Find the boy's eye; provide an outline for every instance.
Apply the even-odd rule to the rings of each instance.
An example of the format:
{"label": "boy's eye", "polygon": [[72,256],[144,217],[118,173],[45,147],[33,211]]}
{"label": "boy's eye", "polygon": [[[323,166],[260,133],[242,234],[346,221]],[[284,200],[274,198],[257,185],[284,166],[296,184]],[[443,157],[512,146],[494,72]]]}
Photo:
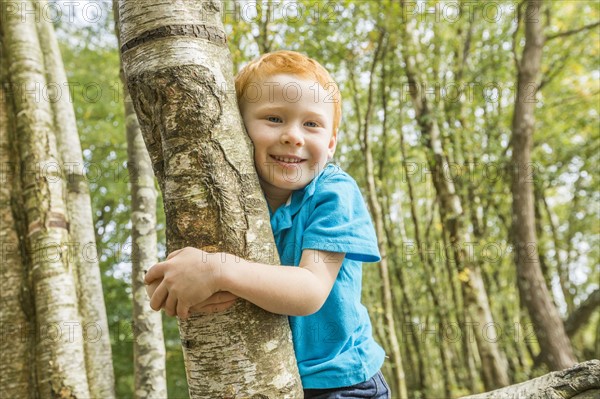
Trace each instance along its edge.
{"label": "boy's eye", "polygon": [[278,117],[274,116],[270,116],[266,118],[269,122],[277,123],[281,123],[282,121],[282,119]]}
{"label": "boy's eye", "polygon": [[319,127],[319,125],[315,122],[307,122],[306,121],[305,126],[310,127]]}

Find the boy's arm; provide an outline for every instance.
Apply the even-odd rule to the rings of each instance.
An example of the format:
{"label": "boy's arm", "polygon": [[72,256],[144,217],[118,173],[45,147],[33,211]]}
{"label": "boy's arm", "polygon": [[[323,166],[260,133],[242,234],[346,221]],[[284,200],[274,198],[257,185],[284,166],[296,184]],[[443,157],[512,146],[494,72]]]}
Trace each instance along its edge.
{"label": "boy's arm", "polygon": [[190,308],[201,303],[217,292],[226,291],[243,298],[270,312],[291,315],[307,315],[316,312],[327,299],[346,254],[314,250],[304,250],[299,267],[279,267],[251,262],[223,253],[209,253],[193,248],[186,248],[171,254],[167,260],[152,267],[146,275],[145,282],[149,284],[158,279],[162,279],[152,296],[150,304],[153,309],[158,310],[163,307],[168,315],[177,315],[182,318],[186,318]]}
{"label": "boy's arm", "polygon": [[302,253],[299,267],[280,267],[244,261],[228,263],[222,268],[222,289],[243,298],[268,311],[274,313],[296,316],[305,316],[316,312],[321,308],[328,296],[335,281],[345,255],[344,253],[339,253],[305,249]]}

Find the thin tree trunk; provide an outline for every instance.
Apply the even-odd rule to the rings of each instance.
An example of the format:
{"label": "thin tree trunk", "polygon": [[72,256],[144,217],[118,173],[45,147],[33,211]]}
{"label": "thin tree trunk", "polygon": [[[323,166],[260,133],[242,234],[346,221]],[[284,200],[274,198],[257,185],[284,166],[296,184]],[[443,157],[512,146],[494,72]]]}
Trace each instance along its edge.
{"label": "thin tree trunk", "polygon": [[[128,156],[128,166],[132,204],[131,210],[132,228],[132,283],[134,351],[134,398],[154,398],[159,399],[167,397],[166,365],[166,352],[162,327],[162,316],[160,312],[154,312],[149,305],[149,301],[144,282],[144,271],[157,262],[156,207],[157,193],[154,183],[154,175],[150,158],[144,142],[139,124],[125,80],[121,61],[120,76],[124,86],[123,88]],[[113,8],[115,24],[115,32],[119,43],[119,25],[118,0],[113,0]]]}
{"label": "thin tree trunk", "polygon": [[[389,338],[393,359],[395,384],[398,388],[398,398],[408,398],[405,380],[405,376],[400,349],[398,342],[393,314],[393,301],[391,289],[388,262],[387,245],[385,240],[386,236],[383,224],[383,218],[381,206],[377,197],[375,184],[375,180],[373,174],[373,158],[369,146],[365,144],[366,149],[365,156],[367,176],[368,200],[373,217],[378,240],[379,250],[381,255],[381,259],[379,267],[381,279],[383,284],[382,291],[382,299],[386,324],[386,328]],[[369,140],[367,134],[364,133],[365,140]]]}
{"label": "thin tree trunk", "polygon": [[[69,244],[73,262],[71,267],[76,283],[79,305],[79,310],[85,334],[90,335],[84,341],[86,367],[91,397],[96,398],[114,399],[114,376],[109,332],[96,245],[90,194],[85,175],[81,145],[67,79],[62,59],[52,23],[48,18],[38,18],[37,23],[39,40],[43,53],[48,89],[57,89],[54,95],[50,94],[52,109],[54,116],[54,129],[59,153],[62,162],[61,166],[66,180],[67,196],[66,200],[70,235],[73,239]],[[46,0],[35,1],[36,10],[41,13],[47,5]]]}
{"label": "thin tree trunk", "polygon": [[157,192],[154,186],[154,176],[150,159],[144,143],[129,93],[125,86],[124,91],[128,154],[128,164],[132,201],[132,242],[133,246],[132,267],[134,342],[134,366],[135,384],[134,395],[138,398],[154,398],[158,399],[167,397],[166,364],[166,356],[162,325],[162,317],[160,312],[154,312],[149,305],[149,301],[144,282],[144,271],[157,262],[156,211]]}
{"label": "thin tree trunk", "polygon": [[[541,204],[540,193],[543,189],[540,187],[533,187],[534,199],[533,198],[534,210],[534,216],[536,237],[543,241],[544,236],[543,231],[543,216],[541,210]],[[540,245],[538,248],[538,254],[540,269],[549,293],[552,297],[553,302],[555,306],[558,304],[551,290],[551,271],[545,253],[546,252],[544,247]],[[557,253],[555,257],[559,258],[559,253]],[[568,311],[573,309],[568,307]]]}
{"label": "thin tree trunk", "polygon": [[[169,252],[187,246],[194,246],[210,252],[225,252],[263,263],[277,263],[278,258],[270,229],[268,212],[253,165],[250,140],[245,133],[236,102],[230,58],[220,16],[221,3],[216,1],[197,2],[189,0],[172,3],[149,3],[130,0],[119,0],[119,7],[123,64],[128,85],[148,150],[163,194],[167,221],[167,246]],[[296,398],[302,395],[287,317],[269,313],[243,300],[239,300],[230,310],[216,314],[192,317],[186,321],[179,321],[190,395],[194,398],[264,396],[275,398]]]}
{"label": "thin tree trunk", "polygon": [[[386,57],[384,53],[382,60],[381,67],[381,77],[380,88],[383,114],[382,129],[382,154],[379,163],[379,180],[381,183],[382,198],[381,199],[383,209],[386,209],[387,214],[390,214],[390,199],[389,188],[385,183],[384,174],[389,172],[386,167],[390,159],[386,154],[386,150],[390,144],[388,141],[388,112],[389,94],[386,87],[390,85],[386,68]],[[395,268],[399,287],[401,294],[401,302],[406,312],[399,311],[395,312],[402,321],[408,320],[412,330],[413,313],[414,305],[406,290],[407,285],[403,270],[404,265]],[[405,345],[407,355],[409,364],[417,364],[416,381],[416,385],[425,389],[426,383],[426,377],[422,355],[421,345],[417,336],[411,333],[411,340],[416,356],[416,360],[413,359],[413,352],[409,345]],[[391,222],[387,219],[383,217],[383,228],[385,232],[385,240],[394,259],[402,259],[402,258],[395,241],[395,236]],[[408,242],[403,217],[399,217],[400,243]],[[396,204],[399,215],[402,215],[402,208],[401,203]],[[395,301],[392,306],[399,308],[400,301]],[[387,52],[388,45],[386,44],[385,51]]]}
{"label": "thin tree trunk", "polygon": [[[2,47],[0,65],[0,145],[0,215],[0,332],[2,336],[0,344],[0,391],[6,398],[33,398],[35,384],[32,371],[34,343],[29,334],[34,331],[34,316],[30,299],[30,292],[26,269],[21,253],[23,246],[14,216],[22,212],[13,212],[13,205],[18,207],[18,202],[13,199],[22,194],[18,177],[18,160],[15,149],[16,137],[13,124],[10,116],[14,115],[10,98],[4,84],[7,80],[7,60]],[[4,22],[0,20],[0,33]]]}
{"label": "thin tree trunk", "polygon": [[535,123],[534,110],[535,104],[534,97],[540,70],[543,44],[541,0],[528,0],[528,15],[533,15],[538,17],[529,16],[525,22],[525,45],[521,61],[517,61],[518,69],[518,86],[512,125],[512,164],[516,170],[512,180],[513,212],[512,227],[514,235],[515,259],[517,270],[519,292],[533,322],[543,358],[551,369],[558,370],[572,366],[576,361],[571,345],[558,312],[552,301],[543,277],[540,266],[535,228],[532,175],[531,148]]}
{"label": "thin tree trunk", "polygon": [[[408,360],[409,364],[416,364],[416,371],[413,371],[416,376],[415,381],[417,386],[421,388],[426,397],[429,387],[425,370],[425,355],[418,335],[415,333],[413,321],[415,312],[413,311],[414,306],[406,288],[408,284],[404,275],[403,268],[406,266],[402,265],[396,268],[396,275],[401,292],[402,298],[402,302],[404,306],[406,315],[402,324],[401,331],[405,333],[404,327],[410,326],[410,341],[412,345],[412,351],[410,345],[406,344],[406,351],[409,358]],[[390,226],[385,228],[387,242],[390,243],[390,252],[400,256],[400,252],[397,247],[393,242],[395,238]],[[408,242],[404,224],[400,217],[399,224],[401,242]],[[397,314],[402,314],[398,310]],[[412,353],[414,350],[414,358]]]}
{"label": "thin tree trunk", "polygon": [[[402,55],[406,64],[405,69],[416,117],[425,145],[428,149],[428,161],[432,176],[433,183],[443,211],[444,217],[443,222],[448,231],[453,251],[453,255],[463,287],[466,307],[472,319],[480,326],[489,326],[494,325],[488,298],[477,263],[466,253],[465,245],[472,243],[471,237],[464,223],[465,218],[461,204],[452,180],[445,178],[443,171],[449,170],[447,161],[442,144],[441,136],[434,111],[421,90],[425,81],[418,76],[418,69],[415,57],[410,54],[407,48],[413,41],[410,34],[409,21],[404,21],[403,26],[403,43]],[[482,368],[484,383],[487,390],[510,384],[506,369],[506,361],[496,341],[485,338],[482,334],[474,334],[482,361]],[[402,0],[403,7],[407,3]]]}
{"label": "thin tree trunk", "polygon": [[[27,249],[30,259],[30,274],[35,300],[36,327],[40,334],[37,344],[37,386],[40,397],[90,397],[86,373],[82,331],[78,311],[78,302],[72,273],[68,270],[73,267],[68,252],[69,237],[68,232],[67,213],[64,196],[64,178],[60,172],[60,160],[57,149],[51,105],[37,90],[31,90],[32,87],[46,87],[43,59],[34,18],[22,18],[18,13],[8,12],[9,3],[2,2],[5,53],[11,61],[9,76],[13,91],[20,159],[24,169],[20,172],[23,190],[22,202],[25,208],[27,228]],[[33,11],[33,4],[29,1],[21,3],[22,7]]]}
{"label": "thin tree trunk", "polygon": [[[409,173],[406,160],[406,152],[403,132],[399,132],[400,136],[400,146],[403,162],[404,173],[407,182],[410,205],[410,211],[414,229],[415,244],[419,259],[426,271],[425,284],[433,302],[434,312],[438,320],[440,326],[450,325],[447,315],[447,306],[443,304],[432,282],[435,278],[435,274],[433,264],[430,259],[422,242],[420,232],[419,222],[414,199],[412,182]],[[444,395],[448,397],[452,397],[453,371],[449,363],[449,357],[446,351],[445,344],[442,339],[438,346],[438,350],[443,369],[442,377],[444,381]],[[449,280],[449,285],[452,290],[455,306],[459,306],[454,295],[453,282]],[[446,256],[446,262],[448,263],[448,257]],[[441,234],[446,234],[443,230]]]}
{"label": "thin tree trunk", "polygon": [[[552,235],[553,248],[554,248],[557,265],[557,272],[561,289],[567,306],[567,313],[570,314],[575,310],[574,298],[573,294],[569,291],[570,286],[570,282],[568,270],[568,264],[565,264],[566,260],[562,257],[561,240],[559,239],[558,230],[554,219],[554,215],[551,210],[546,200],[545,194],[543,189],[540,189],[540,198],[546,212]],[[578,189],[578,183],[581,179],[581,174],[574,185]]]}
{"label": "thin tree trunk", "polygon": [[377,193],[374,172],[374,164],[369,135],[369,123],[372,116],[373,104],[373,82],[375,75],[375,70],[382,51],[385,51],[382,45],[385,33],[381,32],[371,68],[368,91],[367,108],[359,134],[362,133],[361,147],[365,158],[365,169],[367,185],[367,195],[369,207],[371,211],[378,240],[378,245],[381,257],[379,268],[382,285],[382,299],[386,329],[389,339],[393,365],[394,379],[391,383],[398,389],[398,397],[403,399],[408,397],[402,360],[393,314],[393,301],[390,283],[386,238],[383,220],[382,208]]}

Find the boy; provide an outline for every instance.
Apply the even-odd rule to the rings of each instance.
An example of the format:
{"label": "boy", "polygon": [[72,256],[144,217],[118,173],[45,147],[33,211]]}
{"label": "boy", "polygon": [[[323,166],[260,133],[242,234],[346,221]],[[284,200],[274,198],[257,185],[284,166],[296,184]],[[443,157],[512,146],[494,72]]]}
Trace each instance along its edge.
{"label": "boy", "polygon": [[269,207],[273,232],[282,264],[296,267],[277,267],[254,263],[221,254],[210,254],[194,248],[185,248],[171,253],[166,260],[152,267],[146,276],[146,284],[160,280],[149,303],[154,310],[164,307],[167,313],[185,318],[190,311],[217,311],[229,307],[236,297],[241,297],[271,312],[289,315],[295,351],[306,398],[389,398],[389,390],[380,371],[385,355],[383,350],[373,339],[371,325],[366,308],[361,304],[361,262],[376,262],[380,259],[374,229],[360,192],[354,180],[339,168],[328,163],[335,151],[341,111],[340,93],[327,71],[315,61],[296,52],[281,51],[264,55],[243,68],[236,78],[236,90],[243,121],[255,148],[254,158],[261,186]]}

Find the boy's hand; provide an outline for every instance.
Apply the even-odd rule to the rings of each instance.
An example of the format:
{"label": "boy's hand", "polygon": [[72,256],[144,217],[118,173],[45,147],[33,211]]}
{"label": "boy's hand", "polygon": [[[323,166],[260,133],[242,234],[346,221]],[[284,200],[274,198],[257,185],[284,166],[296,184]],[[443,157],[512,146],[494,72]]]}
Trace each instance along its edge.
{"label": "boy's hand", "polygon": [[159,279],[155,280],[150,284],[146,284],[145,288],[149,299],[151,299],[154,292],[158,286],[162,281],[162,279],[158,280]]}
{"label": "boy's hand", "polygon": [[202,305],[201,309],[206,306],[205,302],[214,294],[218,292],[222,265],[219,254],[211,254],[195,248],[187,247],[170,254],[164,262],[156,263],[147,273],[145,277],[145,283],[151,285],[156,280],[160,281],[153,293],[150,302],[151,309],[158,310],[164,307],[166,313],[170,316],[178,316],[183,319],[187,319],[190,308],[196,305]]}
{"label": "boy's hand", "polygon": [[205,301],[199,304],[195,305],[190,308],[190,313],[196,313],[205,314],[221,312],[226,310],[232,307],[237,300],[238,296],[226,291],[219,291],[211,296]]}

